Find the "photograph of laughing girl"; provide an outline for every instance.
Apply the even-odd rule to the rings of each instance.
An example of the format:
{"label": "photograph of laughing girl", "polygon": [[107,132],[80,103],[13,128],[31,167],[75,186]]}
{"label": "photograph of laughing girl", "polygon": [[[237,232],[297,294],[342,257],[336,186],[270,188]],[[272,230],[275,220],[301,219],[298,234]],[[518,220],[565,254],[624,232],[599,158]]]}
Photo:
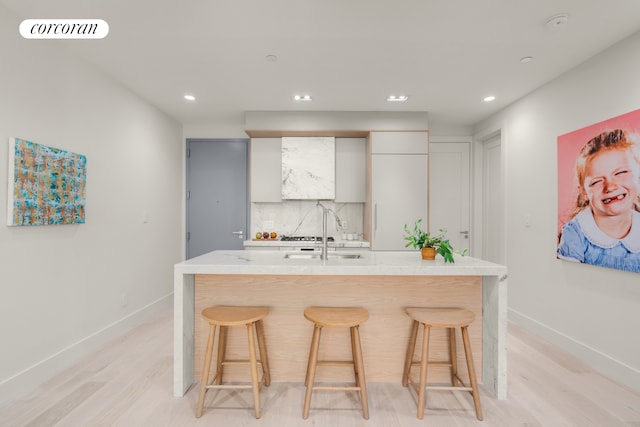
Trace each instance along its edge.
{"label": "photograph of laughing girl", "polygon": [[634,272],[640,272],[640,135],[619,128],[601,132],[589,139],[580,150],[574,162],[574,201],[571,211],[562,222],[559,208],[559,223],[560,229],[556,256],[560,259]]}

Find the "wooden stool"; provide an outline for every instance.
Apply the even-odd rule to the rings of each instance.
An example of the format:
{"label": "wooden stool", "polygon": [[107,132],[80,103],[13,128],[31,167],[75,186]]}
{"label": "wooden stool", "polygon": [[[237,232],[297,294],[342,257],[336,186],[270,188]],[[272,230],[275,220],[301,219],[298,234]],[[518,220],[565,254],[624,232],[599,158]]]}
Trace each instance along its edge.
{"label": "wooden stool", "polygon": [[[203,409],[205,396],[209,389],[253,389],[255,417],[260,419],[260,396],[259,392],[262,385],[268,386],[270,382],[270,374],[262,320],[269,312],[268,307],[245,307],[217,306],[205,308],[202,312],[203,318],[209,322],[210,328],[202,373],[199,399],[196,417],[201,417]],[[248,337],[249,360],[226,360],[226,346],[227,326],[246,326]],[[251,373],[251,385],[222,385],[223,366],[232,364],[249,364]],[[216,330],[219,326],[218,351],[215,376],[209,383],[209,379]],[[255,346],[256,336],[260,353],[260,360],[257,359]],[[263,377],[258,381],[258,364],[262,366]]]}
{"label": "wooden stool", "polygon": [[[359,331],[359,325],[365,322],[370,315],[366,309],[350,308],[320,307],[311,307],[304,310],[305,318],[314,323],[314,327],[305,382],[306,390],[303,413],[303,418],[308,419],[312,390],[344,390],[359,391],[364,419],[369,419],[366,385]],[[350,328],[352,360],[348,361],[318,361],[318,353],[322,327],[337,328]],[[317,365],[353,366],[355,379],[355,386],[313,386]]]}
{"label": "wooden stool", "polygon": [[[469,391],[473,397],[477,420],[483,419],[468,332],[468,326],[475,318],[474,312],[460,308],[406,308],[406,312],[413,320],[413,324],[405,361],[402,383],[405,387],[410,383],[418,395],[418,407],[417,418],[422,419],[424,414],[425,394],[425,389],[458,390]],[[433,362],[428,360],[429,340],[430,327],[440,327],[447,328],[449,340],[449,360],[445,362]],[[467,365],[470,381],[470,387],[464,385],[457,372],[455,328],[461,328]],[[452,386],[427,386],[427,367],[432,365],[450,367]],[[418,362],[413,360],[418,331],[420,325],[424,328],[422,341],[421,358]],[[420,379],[418,385],[411,379],[410,372],[411,367],[420,365]],[[458,380],[462,385],[458,387]]]}

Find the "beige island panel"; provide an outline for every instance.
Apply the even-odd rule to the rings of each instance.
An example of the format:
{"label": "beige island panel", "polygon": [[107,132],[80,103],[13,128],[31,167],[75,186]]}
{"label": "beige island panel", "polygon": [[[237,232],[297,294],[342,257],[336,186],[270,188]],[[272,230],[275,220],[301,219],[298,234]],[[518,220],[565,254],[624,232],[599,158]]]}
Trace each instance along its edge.
{"label": "beige island panel", "polygon": [[[469,328],[477,372],[481,372],[482,334],[481,278],[476,276],[431,277],[419,276],[356,276],[244,275],[195,275],[195,349],[194,364],[195,378],[199,380],[209,326],[200,314],[204,308],[214,305],[262,305],[270,307],[269,315],[264,319],[272,381],[304,382],[313,325],[303,317],[303,310],[310,306],[327,306],[360,307],[369,310],[369,320],[360,326],[360,331],[367,382],[399,382],[402,377],[405,353],[412,322],[403,309],[410,306],[464,307],[476,313],[476,320]],[[321,359],[349,360],[349,329],[324,328],[322,334]],[[246,333],[241,329],[229,338],[229,358],[246,359],[247,349]],[[437,360],[446,360],[446,341],[443,329],[434,329],[431,340],[431,356]],[[322,367],[317,374],[317,381],[339,381],[347,372],[344,367]],[[450,377],[447,370],[434,368],[430,380],[447,381]],[[232,370],[226,375],[229,380],[247,378],[246,369],[239,367],[241,372],[236,376]],[[459,351],[459,366],[465,366],[464,352]],[[462,338],[458,335],[458,348],[463,349]],[[461,369],[461,377],[465,379],[466,371]]]}
{"label": "beige island panel", "polygon": [[[469,327],[476,368],[485,387],[503,400],[506,396],[506,267],[467,257],[458,257],[455,265],[445,264],[440,260],[423,262],[415,252],[362,252],[362,259],[296,260],[284,259],[282,251],[216,251],[175,265],[174,396],[182,396],[199,375],[208,325],[199,317],[202,309],[211,305],[264,305],[270,307],[269,316],[264,320],[273,381],[303,382],[313,325],[302,316],[304,308],[314,305],[363,307],[370,311],[370,319],[360,327],[367,382],[400,382],[411,322],[403,308],[410,306],[457,306],[469,309],[476,313],[476,321]],[[348,332],[324,328],[321,355],[332,359],[349,358]],[[246,351],[246,335],[241,330],[231,335],[229,351],[241,357]],[[443,358],[446,341],[442,330],[432,333],[432,358]],[[344,376],[344,368],[325,367],[318,374],[321,381],[337,381]],[[434,370],[432,380],[447,381],[447,373]],[[231,371],[228,379],[233,379],[237,372]],[[459,354],[459,362],[464,366],[463,355]],[[247,375],[238,371],[238,379]]]}

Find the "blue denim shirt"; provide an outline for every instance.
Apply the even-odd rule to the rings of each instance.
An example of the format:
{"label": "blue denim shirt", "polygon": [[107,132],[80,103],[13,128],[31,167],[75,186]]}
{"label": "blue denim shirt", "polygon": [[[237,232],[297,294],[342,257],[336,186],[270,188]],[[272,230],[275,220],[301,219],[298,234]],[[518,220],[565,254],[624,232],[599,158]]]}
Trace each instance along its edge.
{"label": "blue denim shirt", "polygon": [[611,238],[598,228],[591,210],[587,208],[582,211],[562,227],[561,241],[557,249],[558,258],[578,262],[636,272],[640,272],[640,213],[636,211],[633,212],[632,226],[629,234],[622,239]]}

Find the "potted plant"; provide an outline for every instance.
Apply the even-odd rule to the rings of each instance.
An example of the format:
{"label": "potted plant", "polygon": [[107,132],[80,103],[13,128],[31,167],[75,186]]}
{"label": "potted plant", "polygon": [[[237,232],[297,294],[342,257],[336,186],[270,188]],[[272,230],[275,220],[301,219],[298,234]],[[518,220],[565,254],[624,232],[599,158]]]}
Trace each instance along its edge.
{"label": "potted plant", "polygon": [[413,246],[411,247],[421,250],[423,259],[435,259],[436,252],[444,258],[445,262],[454,263],[454,253],[459,253],[463,256],[467,251],[460,252],[454,249],[449,241],[446,237],[446,229],[440,229],[438,234],[432,234],[421,229],[422,218],[415,221],[413,229],[410,229],[407,224],[404,225],[405,233],[404,239],[408,241],[405,247]]}

